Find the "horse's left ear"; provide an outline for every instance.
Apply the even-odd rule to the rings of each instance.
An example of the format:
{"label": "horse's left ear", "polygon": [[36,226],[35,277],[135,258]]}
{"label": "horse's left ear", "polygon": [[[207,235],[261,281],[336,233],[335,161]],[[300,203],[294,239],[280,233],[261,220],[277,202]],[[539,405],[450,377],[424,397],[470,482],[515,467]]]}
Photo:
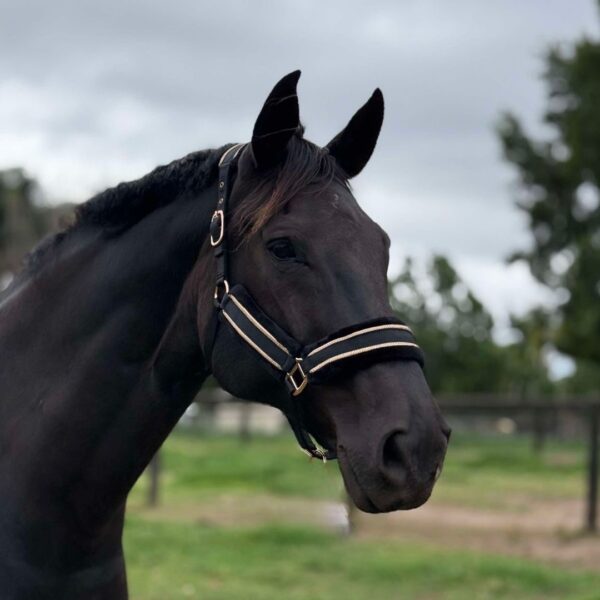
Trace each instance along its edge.
{"label": "horse's left ear", "polygon": [[349,178],[355,177],[364,167],[373,153],[380,131],[384,114],[384,102],[381,90],[377,88],[369,99],[354,115],[344,130],[332,139],[327,146],[329,153],[333,156]]}
{"label": "horse's left ear", "polygon": [[299,125],[299,107],[296,89],[301,72],[297,70],[283,77],[275,86],[266,100],[254,126],[251,144],[252,152],[256,168],[262,170],[275,166],[285,158],[287,144]]}

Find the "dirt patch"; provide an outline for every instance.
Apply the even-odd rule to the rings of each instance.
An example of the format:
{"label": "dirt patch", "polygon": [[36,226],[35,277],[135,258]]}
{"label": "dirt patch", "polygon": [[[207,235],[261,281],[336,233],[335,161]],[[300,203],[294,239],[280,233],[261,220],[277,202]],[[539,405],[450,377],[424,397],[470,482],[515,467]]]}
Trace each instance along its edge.
{"label": "dirt patch", "polygon": [[[417,510],[380,515],[367,515],[354,510],[352,516],[356,536],[364,538],[384,538],[429,543],[451,549],[466,549],[481,552],[519,556],[575,569],[600,569],[600,537],[581,534],[585,504],[576,500],[535,501],[525,498],[517,498],[520,508],[518,512],[473,509],[432,501]],[[184,522],[223,527],[252,526],[270,523],[303,523],[330,528],[340,532],[347,532],[348,524],[346,507],[343,503],[261,495],[235,496],[222,495],[209,501],[163,506],[151,509],[133,505],[129,507],[131,512],[148,519]]]}
{"label": "dirt patch", "polygon": [[347,527],[347,511],[343,504],[330,501],[309,500],[304,498],[284,497],[252,494],[247,496],[235,495],[222,495],[208,501],[182,504],[165,504],[153,509],[137,505],[129,505],[128,512],[154,520],[200,523],[204,525],[229,527],[252,526],[270,523],[287,523],[298,524],[305,523],[330,528]]}
{"label": "dirt patch", "polygon": [[584,503],[576,500],[554,500],[543,502],[529,502],[527,508],[517,513],[475,509],[431,502],[416,510],[403,513],[399,512],[386,515],[356,515],[356,535],[370,537],[391,537],[430,542],[448,547],[519,556],[575,568],[600,569],[600,536],[582,535]]}

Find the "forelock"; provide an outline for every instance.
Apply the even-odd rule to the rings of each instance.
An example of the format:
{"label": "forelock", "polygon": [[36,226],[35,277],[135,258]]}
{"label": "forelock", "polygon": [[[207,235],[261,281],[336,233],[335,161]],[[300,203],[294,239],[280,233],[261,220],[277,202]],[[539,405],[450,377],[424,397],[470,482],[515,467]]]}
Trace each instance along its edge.
{"label": "forelock", "polygon": [[284,161],[273,176],[261,180],[245,192],[245,196],[233,217],[233,230],[237,239],[241,241],[247,240],[259,231],[276,215],[283,211],[288,203],[302,191],[309,187],[324,188],[336,181],[348,186],[347,180],[333,157],[326,150],[302,138],[303,128],[301,127],[288,143],[287,153]]}

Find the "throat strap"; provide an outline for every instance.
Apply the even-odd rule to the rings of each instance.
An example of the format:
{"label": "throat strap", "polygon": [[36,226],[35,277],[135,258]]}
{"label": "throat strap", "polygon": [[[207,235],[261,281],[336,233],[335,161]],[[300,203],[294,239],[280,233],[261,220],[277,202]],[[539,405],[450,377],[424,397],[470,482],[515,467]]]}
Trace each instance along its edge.
{"label": "throat strap", "polygon": [[214,254],[216,266],[216,280],[214,294],[214,303],[218,308],[219,300],[229,289],[229,284],[227,278],[228,267],[227,260],[228,259],[226,230],[227,204],[232,183],[232,168],[236,163],[236,159],[245,144],[237,144],[230,147],[222,156],[219,163],[218,198],[216,208],[212,216],[209,227],[210,235],[210,241]]}

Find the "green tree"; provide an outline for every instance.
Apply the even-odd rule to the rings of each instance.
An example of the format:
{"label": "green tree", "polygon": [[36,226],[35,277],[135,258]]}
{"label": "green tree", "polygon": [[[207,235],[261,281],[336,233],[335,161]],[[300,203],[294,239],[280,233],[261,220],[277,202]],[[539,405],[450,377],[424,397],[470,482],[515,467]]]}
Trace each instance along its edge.
{"label": "green tree", "polygon": [[24,255],[32,248],[39,239],[51,231],[55,231],[63,226],[73,212],[72,204],[62,204],[51,206],[40,201],[42,194],[35,180],[26,175],[23,169],[16,168],[0,171],[0,276],[6,273],[12,274],[20,269]]}
{"label": "green tree", "polygon": [[44,215],[36,199],[38,192],[37,186],[33,180],[25,175],[22,169],[11,169],[0,172],[0,272],[15,272],[20,266],[23,256],[44,233],[46,228]]}
{"label": "green tree", "polygon": [[549,370],[547,358],[548,351],[552,346],[555,327],[553,316],[546,310],[538,307],[521,316],[511,316],[511,328],[518,335],[519,340],[506,348],[509,358],[509,370],[515,384],[515,392],[523,398],[528,398],[549,395],[553,392],[554,386],[549,378]]}
{"label": "green tree", "polygon": [[426,371],[431,388],[436,392],[463,393],[506,391],[511,385],[507,372],[509,362],[507,351],[496,344],[492,338],[493,321],[491,315],[463,281],[447,259],[438,255],[430,260],[425,274],[419,278],[412,260],[407,259],[399,276],[390,282],[390,302],[396,313],[410,324],[426,354]]}
{"label": "green tree", "polygon": [[515,254],[511,259],[526,261],[536,279],[557,291],[559,323],[554,341],[558,349],[580,361],[594,363],[596,376],[593,386],[600,389],[600,254],[600,42],[585,38],[568,48],[556,46],[550,49],[546,58],[545,82],[547,102],[544,119],[548,127],[548,139],[536,140],[528,136],[518,119],[513,114],[505,114],[499,123],[498,133],[506,159],[518,170],[521,196],[516,204],[527,216],[532,237],[531,248]]}

